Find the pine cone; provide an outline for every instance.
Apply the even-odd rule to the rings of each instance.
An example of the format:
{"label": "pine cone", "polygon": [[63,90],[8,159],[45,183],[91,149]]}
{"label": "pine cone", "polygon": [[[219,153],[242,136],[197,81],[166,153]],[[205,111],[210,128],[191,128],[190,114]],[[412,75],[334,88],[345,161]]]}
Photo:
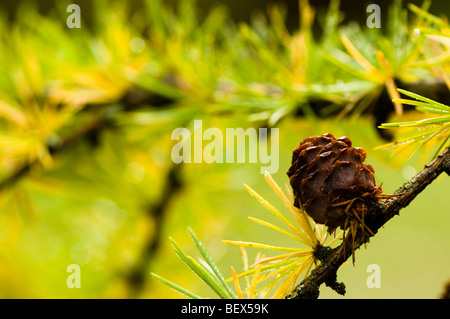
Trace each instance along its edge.
{"label": "pine cone", "polygon": [[331,133],[320,136],[305,138],[293,152],[292,165],[287,173],[295,196],[294,206],[303,208],[308,215],[316,222],[328,226],[328,232],[332,233],[338,226],[346,230],[354,221],[363,220],[364,213],[370,200],[377,200],[377,196],[382,190],[375,185],[374,170],[372,165],[364,163],[367,153],[363,148],[353,148],[350,138],[344,137],[336,139]]}

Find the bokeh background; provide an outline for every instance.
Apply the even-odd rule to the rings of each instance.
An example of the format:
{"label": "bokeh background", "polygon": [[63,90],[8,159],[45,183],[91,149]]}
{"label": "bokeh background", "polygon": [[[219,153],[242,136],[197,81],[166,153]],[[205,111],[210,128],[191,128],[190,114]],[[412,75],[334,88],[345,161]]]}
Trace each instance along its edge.
{"label": "bokeh background", "polygon": [[[430,160],[435,149],[423,147],[411,159],[409,150],[392,157],[393,150],[373,150],[378,146],[409,132],[395,131],[392,136],[382,135],[376,127],[377,121],[420,119],[423,115],[410,110],[397,116],[382,84],[347,70],[323,57],[323,51],[340,58],[344,50],[339,35],[346,34],[370,61],[374,61],[374,49],[385,49],[390,61],[409,50],[417,52],[417,64],[402,69],[399,61],[395,80],[419,83],[419,89],[429,89],[430,95],[448,102],[448,90],[429,61],[431,53],[411,46],[414,17],[406,2],[401,5],[409,17],[389,32],[391,1],[377,1],[381,9],[382,28],[378,32],[365,27],[367,2],[342,1],[338,11],[331,11],[329,1],[310,1],[316,15],[310,25],[306,22],[311,8],[306,1],[154,1],[129,1],[72,1],[80,5],[82,22],[80,30],[66,27],[68,1],[1,2],[0,38],[0,298],[182,298],[179,294],[150,276],[154,272],[205,297],[215,296],[177,257],[168,238],[173,237],[187,253],[199,256],[186,229],[192,227],[225,275],[231,276],[230,265],[238,269],[241,265],[239,250],[221,243],[224,238],[287,245],[294,244],[247,219],[248,215],[276,223],[275,218],[243,188],[246,183],[282,210],[283,206],[260,174],[260,164],[174,164],[170,156],[174,142],[170,138],[174,127],[192,127],[192,119],[203,119],[203,128],[278,127],[280,132],[279,171],[272,176],[281,186],[289,182],[286,175],[293,149],[306,137],[331,132],[336,136],[350,136],[355,146],[364,147],[368,153],[367,161],[375,167],[377,181],[388,195],[408,180]],[[347,295],[343,297],[326,287],[321,288],[321,298],[439,298],[450,275],[448,190],[450,186],[449,176],[441,176],[377,234],[366,247],[356,252],[356,265],[346,264],[338,271],[338,278],[347,285]],[[66,267],[75,263],[81,268],[81,288],[68,288]],[[368,288],[366,282],[370,263],[381,266],[381,288]],[[433,1],[427,12],[445,17],[450,13],[445,1]],[[327,12],[340,21],[331,31],[323,26]],[[342,58],[343,63],[358,68],[354,60]],[[446,58],[436,62],[445,72]],[[248,249],[250,259],[258,253]],[[418,6],[423,1],[410,1]]]}

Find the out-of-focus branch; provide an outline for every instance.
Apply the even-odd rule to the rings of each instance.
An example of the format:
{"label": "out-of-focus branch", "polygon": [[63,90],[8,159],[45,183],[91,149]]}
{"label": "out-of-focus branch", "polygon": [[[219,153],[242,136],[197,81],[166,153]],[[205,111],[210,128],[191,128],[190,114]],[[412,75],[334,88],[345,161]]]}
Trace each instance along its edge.
{"label": "out-of-focus branch", "polygon": [[[365,216],[365,223],[375,235],[380,227],[381,227],[393,217],[398,214],[401,209],[409,205],[414,199],[419,194],[444,171],[450,176],[450,147],[448,147],[440,154],[420,172],[396,191],[385,203],[374,202]],[[324,283],[341,294],[345,294],[345,285],[336,281],[336,273],[339,268],[352,254],[357,249],[362,245],[368,242],[370,238],[365,231],[358,230],[353,239],[347,240],[331,252],[314,271],[297,286],[292,293],[286,296],[287,299],[316,299],[319,295],[319,287]]]}
{"label": "out-of-focus branch", "polygon": [[[108,124],[110,122],[101,116],[94,116],[90,121],[85,124],[78,130],[74,132],[70,135],[61,140],[57,143],[53,145],[49,145],[48,148],[49,152],[53,155],[61,152],[80,139],[88,137],[97,133],[100,129],[105,128]],[[11,187],[29,172],[34,166],[40,165],[40,161],[37,159],[32,160],[24,162],[18,165],[14,171],[14,172],[0,182],[0,192],[6,188]]]}
{"label": "out-of-focus branch", "polygon": [[127,280],[130,287],[130,298],[135,298],[139,296],[150,273],[149,267],[156,254],[161,241],[161,236],[164,224],[165,216],[171,202],[183,185],[180,172],[182,165],[180,164],[173,164],[169,170],[166,177],[166,184],[165,184],[159,200],[148,208],[147,213],[148,218],[152,219],[155,225],[154,228],[154,232],[149,236],[147,241],[144,244],[139,257],[127,277]]}
{"label": "out-of-focus branch", "polygon": [[[47,145],[49,151],[53,156],[65,150],[78,141],[89,138],[92,142],[96,142],[99,132],[109,127],[113,126],[111,119],[107,116],[109,105],[86,105],[85,109],[97,108],[92,113],[91,118],[81,125],[67,136],[63,137],[55,144]],[[132,87],[126,91],[118,103],[122,106],[122,112],[129,112],[141,108],[148,105],[158,107],[169,104],[174,101],[169,99],[152,93],[138,87]],[[17,166],[11,174],[0,181],[0,192],[6,188],[14,186],[20,179],[28,174],[33,167],[40,165],[39,159],[30,161],[26,161],[17,164]]]}

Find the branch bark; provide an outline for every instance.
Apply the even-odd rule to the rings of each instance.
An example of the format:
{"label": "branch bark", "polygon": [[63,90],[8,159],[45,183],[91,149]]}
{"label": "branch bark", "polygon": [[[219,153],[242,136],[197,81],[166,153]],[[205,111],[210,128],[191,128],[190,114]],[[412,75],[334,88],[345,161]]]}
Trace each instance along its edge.
{"label": "branch bark", "polygon": [[[374,202],[365,218],[365,223],[372,231],[376,235],[378,229],[387,223],[390,219],[399,214],[399,211],[410,204],[418,194],[419,194],[444,171],[450,176],[450,146],[443,151],[433,161],[426,165],[424,169],[402,186],[384,203]],[[338,283],[336,279],[337,270],[352,254],[360,246],[369,242],[370,237],[359,229],[354,236],[354,241],[351,239],[346,241],[329,253],[327,257],[323,259],[321,264],[290,293],[284,298],[289,299],[316,299],[319,295],[319,287],[324,283],[341,294],[345,294],[345,287],[342,283]]]}

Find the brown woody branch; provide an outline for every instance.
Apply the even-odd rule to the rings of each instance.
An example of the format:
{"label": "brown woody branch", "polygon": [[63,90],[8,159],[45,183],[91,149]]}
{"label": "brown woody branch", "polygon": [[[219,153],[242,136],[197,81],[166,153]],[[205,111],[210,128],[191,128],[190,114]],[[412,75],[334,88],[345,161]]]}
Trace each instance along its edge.
{"label": "brown woody branch", "polygon": [[[400,210],[405,207],[432,182],[442,173],[445,172],[450,176],[450,147],[448,147],[440,154],[420,172],[396,191],[385,203],[374,202],[365,218],[365,224],[376,234],[379,228],[396,215],[398,215]],[[338,283],[336,280],[337,269],[352,255],[352,253],[362,245],[368,243],[370,238],[365,231],[358,230],[353,240],[351,239],[344,242],[338,247],[332,250],[328,251],[323,247],[318,248],[317,255],[322,254],[321,263],[317,268],[294,289],[294,291],[286,296],[287,299],[316,299],[319,295],[319,287],[324,283],[340,294],[345,294],[345,287],[343,283]]]}

